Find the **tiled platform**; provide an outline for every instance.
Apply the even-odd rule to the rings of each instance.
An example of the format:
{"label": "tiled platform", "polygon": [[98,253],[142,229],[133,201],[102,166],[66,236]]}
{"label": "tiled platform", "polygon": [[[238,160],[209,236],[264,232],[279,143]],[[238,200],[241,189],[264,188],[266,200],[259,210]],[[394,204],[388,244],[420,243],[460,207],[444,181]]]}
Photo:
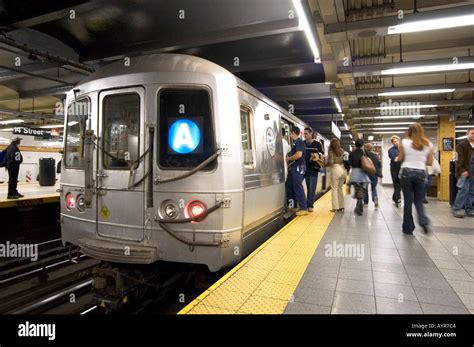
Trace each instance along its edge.
{"label": "tiled platform", "polygon": [[[412,236],[401,233],[402,208],[396,208],[391,202],[391,188],[379,188],[380,209],[375,210],[372,204],[365,208],[365,214],[361,217],[353,215],[354,201],[350,196],[346,196],[346,213],[330,214],[330,193],[317,202],[314,213],[294,220],[179,313],[232,313],[343,314],[419,314],[424,313],[459,314],[474,313],[474,218],[457,219],[451,216],[449,204],[430,198],[430,204],[425,205],[432,223],[433,232],[427,235],[418,228]],[[346,252],[336,253],[347,246]],[[329,250],[337,251],[330,255]]]}
{"label": "tiled platform", "polygon": [[[412,236],[403,234],[401,230],[403,208],[396,209],[390,200],[391,190],[383,187],[379,190],[381,207],[376,211],[371,202],[363,217],[353,215],[354,201],[346,195],[346,213],[335,216],[321,241],[294,294],[294,302],[289,302],[284,313],[317,313],[354,314],[358,313],[399,314],[417,314],[426,313],[455,314],[474,313],[474,218],[457,219],[452,217],[448,203],[429,198],[430,203],[425,206],[432,223],[433,232],[427,235],[417,228]],[[328,256],[326,251],[335,245],[363,249],[363,260],[358,260],[348,252],[339,256]]]}

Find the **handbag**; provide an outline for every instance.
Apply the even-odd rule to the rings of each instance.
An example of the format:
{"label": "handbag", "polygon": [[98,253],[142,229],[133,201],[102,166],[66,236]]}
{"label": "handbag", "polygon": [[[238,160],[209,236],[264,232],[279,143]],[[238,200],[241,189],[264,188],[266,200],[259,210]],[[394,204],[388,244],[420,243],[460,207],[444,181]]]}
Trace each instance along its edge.
{"label": "handbag", "polygon": [[431,164],[432,170],[432,172],[434,175],[442,173],[441,172],[441,168],[439,162],[434,158],[433,157],[432,166]]}
{"label": "handbag", "polygon": [[315,153],[311,153],[311,160],[316,169],[324,168],[326,165],[326,159],[324,154],[317,152]]}
{"label": "handbag", "polygon": [[364,150],[363,155],[361,158],[361,167],[363,171],[367,173],[372,175],[376,174],[377,171],[375,166],[372,160],[366,155],[365,151]]}

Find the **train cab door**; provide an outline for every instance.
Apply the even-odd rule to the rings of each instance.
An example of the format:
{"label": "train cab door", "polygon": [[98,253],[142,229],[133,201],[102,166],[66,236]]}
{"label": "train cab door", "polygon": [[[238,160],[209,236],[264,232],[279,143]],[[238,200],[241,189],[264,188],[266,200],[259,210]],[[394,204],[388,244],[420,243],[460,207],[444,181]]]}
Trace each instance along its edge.
{"label": "train cab door", "polygon": [[99,94],[99,122],[98,126],[100,137],[98,141],[100,147],[97,152],[97,231],[100,236],[117,239],[133,241],[142,241],[144,234],[144,186],[142,182],[135,187],[130,187],[142,179],[144,174],[144,162],[137,159],[145,152],[144,120],[145,116],[144,99],[144,89],[140,87],[104,91]]}

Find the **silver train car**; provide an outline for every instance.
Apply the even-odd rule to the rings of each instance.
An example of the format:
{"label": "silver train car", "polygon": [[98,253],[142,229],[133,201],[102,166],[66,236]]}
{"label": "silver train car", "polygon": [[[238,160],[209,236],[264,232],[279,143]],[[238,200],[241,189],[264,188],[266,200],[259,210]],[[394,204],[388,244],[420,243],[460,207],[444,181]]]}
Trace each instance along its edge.
{"label": "silver train car", "polygon": [[[160,54],[132,58],[129,62],[114,62],[94,73],[68,93],[64,139],[64,156],[61,179],[61,221],[63,243],[81,246],[81,252],[91,257],[115,263],[136,264],[149,264],[159,261],[204,264],[213,272],[236,264],[282,226],[285,201],[284,162],[281,129],[296,125],[303,129],[306,124],[218,65],[200,58],[178,54]],[[318,133],[318,139],[329,142]]]}

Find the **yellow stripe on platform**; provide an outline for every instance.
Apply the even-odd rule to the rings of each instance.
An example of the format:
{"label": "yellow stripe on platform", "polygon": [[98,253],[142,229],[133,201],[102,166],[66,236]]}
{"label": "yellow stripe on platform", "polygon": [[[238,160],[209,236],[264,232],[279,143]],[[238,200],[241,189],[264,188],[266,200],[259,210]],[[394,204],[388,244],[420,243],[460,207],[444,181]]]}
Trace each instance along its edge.
{"label": "yellow stripe on platform", "polygon": [[331,193],[326,193],[315,205],[314,211],[306,216],[297,217],[279,231],[193,301],[181,310],[178,314],[279,314],[283,313],[295,290],[323,236],[334,216],[330,211],[331,207]]}
{"label": "yellow stripe on platform", "polygon": [[46,194],[33,196],[26,196],[22,198],[18,199],[0,199],[0,208],[21,207],[25,207],[29,206],[40,205],[48,203],[59,202],[60,198],[59,193],[54,193],[50,194]]}

